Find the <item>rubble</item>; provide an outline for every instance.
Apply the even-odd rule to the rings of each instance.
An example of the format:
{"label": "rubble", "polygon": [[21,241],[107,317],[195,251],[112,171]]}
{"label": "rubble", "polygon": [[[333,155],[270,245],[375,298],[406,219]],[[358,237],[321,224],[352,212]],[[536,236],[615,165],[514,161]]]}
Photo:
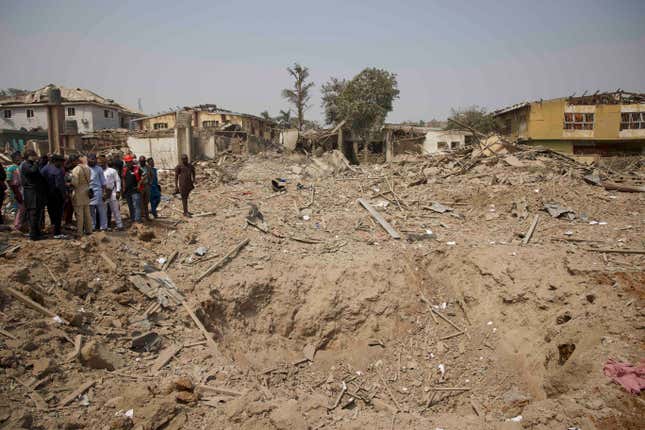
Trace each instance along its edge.
{"label": "rubble", "polygon": [[[179,199],[170,195],[160,206],[161,217],[127,233],[113,232],[76,242],[43,241],[27,246],[24,237],[0,231],[13,257],[0,256],[0,428],[17,428],[20,420],[34,428],[56,428],[83,422],[87,428],[142,429],[216,428],[532,428],[543,430],[575,424],[586,430],[637,427],[643,418],[620,385],[610,383],[599,365],[612,357],[637,364],[641,357],[639,338],[643,308],[643,195],[599,186],[584,177],[594,174],[600,182],[640,188],[645,178],[642,163],[583,163],[549,150],[497,142],[493,145],[428,156],[405,154],[386,164],[349,165],[341,153],[232,155],[197,163],[197,187],[190,199],[195,211],[209,216],[182,218]],[[271,179],[280,178],[285,190],[273,192]],[[162,176],[162,189],[171,189],[171,176]]]}

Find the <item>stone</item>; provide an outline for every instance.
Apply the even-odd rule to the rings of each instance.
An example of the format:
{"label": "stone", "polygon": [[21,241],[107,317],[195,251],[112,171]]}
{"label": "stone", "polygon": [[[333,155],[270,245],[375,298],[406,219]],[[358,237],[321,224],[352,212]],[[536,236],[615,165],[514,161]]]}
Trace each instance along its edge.
{"label": "stone", "polygon": [[195,403],[198,399],[198,398],[195,393],[193,393],[186,391],[180,391],[176,393],[175,398],[178,403],[186,404],[190,404]]}
{"label": "stone", "polygon": [[174,381],[174,386],[176,390],[181,391],[185,391],[192,392],[194,389],[194,385],[190,378],[184,376],[179,378]]}
{"label": "stone", "polygon": [[33,366],[32,371],[32,375],[37,378],[41,378],[47,375],[52,372],[55,368],[51,359],[47,358],[42,358],[38,359],[35,359],[28,362],[29,365]]}
{"label": "stone", "polygon": [[86,366],[95,369],[106,369],[111,371],[124,366],[124,362],[118,355],[114,353],[105,346],[94,340],[86,344],[81,350],[81,361]]}

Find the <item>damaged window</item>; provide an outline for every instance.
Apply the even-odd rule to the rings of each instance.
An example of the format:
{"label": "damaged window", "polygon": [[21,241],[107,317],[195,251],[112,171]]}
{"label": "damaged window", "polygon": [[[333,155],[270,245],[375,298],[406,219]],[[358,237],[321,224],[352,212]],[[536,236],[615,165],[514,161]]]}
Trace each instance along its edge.
{"label": "damaged window", "polygon": [[576,113],[566,112],[564,115],[564,130],[593,130],[594,118],[595,113]]}
{"label": "damaged window", "polygon": [[28,109],[27,108],[26,113],[27,118],[31,118],[34,117],[34,110],[32,109]]}
{"label": "damaged window", "polygon": [[459,148],[460,144],[460,142],[458,141],[452,141],[450,147],[451,149],[455,149]]}
{"label": "damaged window", "polygon": [[12,114],[11,110],[4,110],[4,118],[11,118]]}
{"label": "damaged window", "polygon": [[625,112],[621,114],[621,119],[620,130],[635,129],[645,129],[645,112]]}
{"label": "damaged window", "polygon": [[168,127],[168,123],[164,122],[159,122],[161,123],[155,123],[154,122],[153,127],[156,131],[156,129],[167,129]]}
{"label": "damaged window", "polygon": [[439,142],[437,142],[437,148],[440,150],[445,150],[449,147],[448,146],[447,142],[441,141]]}
{"label": "damaged window", "polygon": [[70,116],[75,116],[75,108],[73,107],[68,107],[67,110],[67,115]]}
{"label": "damaged window", "polygon": [[202,127],[205,128],[209,128],[218,127],[219,125],[219,121],[213,120],[202,121]]}

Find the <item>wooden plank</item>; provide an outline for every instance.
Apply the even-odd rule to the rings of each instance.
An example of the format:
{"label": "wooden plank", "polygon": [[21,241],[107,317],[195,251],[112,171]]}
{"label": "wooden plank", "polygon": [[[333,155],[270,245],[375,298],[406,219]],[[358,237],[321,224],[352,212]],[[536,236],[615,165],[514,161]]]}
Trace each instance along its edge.
{"label": "wooden plank", "polygon": [[539,220],[539,215],[535,215],[535,216],[531,225],[528,231],[524,237],[523,242],[524,245],[528,244],[534,232]]}
{"label": "wooden plank", "polygon": [[167,363],[171,361],[174,356],[182,349],[182,345],[172,345],[161,352],[158,357],[153,364],[152,369],[155,372],[159,372]]}
{"label": "wooden plank", "polygon": [[4,330],[0,329],[0,334],[1,334],[13,340],[17,340],[17,338],[12,334]]}
{"label": "wooden plank", "polygon": [[101,257],[106,263],[112,271],[116,271],[117,269],[117,265],[103,252],[101,252],[100,255]]}
{"label": "wooden plank", "polygon": [[178,251],[174,251],[168,258],[164,264],[163,263],[161,271],[166,271],[168,268],[174,261],[178,255]]}
{"label": "wooden plank", "polygon": [[630,249],[610,248],[585,248],[582,250],[588,251],[606,253],[632,254],[645,254],[645,249]]}
{"label": "wooden plank", "polygon": [[601,185],[607,190],[614,190],[624,192],[645,192],[645,187],[641,186],[637,186],[618,184],[607,182],[602,182]]}
{"label": "wooden plank", "polygon": [[93,380],[87,382],[82,385],[61,401],[60,406],[66,406],[70,403],[74,401],[75,399],[83,394],[97,382]]}
{"label": "wooden plank", "polygon": [[369,213],[388,233],[392,238],[397,239],[401,238],[400,234],[386,221],[379,212],[374,209],[369,203],[362,198],[360,198],[356,201],[365,208]]}
{"label": "wooden plank", "polygon": [[195,282],[199,282],[200,281],[222,267],[227,263],[243,248],[249,243],[249,239],[246,239],[239,243],[232,249],[221,259],[211,266],[197,278]]}
{"label": "wooden plank", "polygon": [[208,332],[202,323],[195,314],[190,308],[186,302],[182,300],[182,304],[185,309],[202,333],[208,345],[215,354],[219,354],[218,350],[217,345],[212,338],[212,333]]}
{"label": "wooden plank", "polygon": [[196,387],[198,392],[203,392],[221,394],[234,397],[238,397],[243,395],[244,393],[226,388],[222,387],[211,386],[203,385],[199,385]]}
{"label": "wooden plank", "polygon": [[14,245],[16,246],[9,247],[1,251],[0,252],[0,257],[14,252],[20,249],[21,245]]}
{"label": "wooden plank", "polygon": [[26,305],[31,307],[36,310],[52,318],[58,319],[67,325],[69,323],[48,309],[39,304],[20,292],[11,287],[4,287],[5,291],[6,291],[19,301]]}
{"label": "wooden plank", "polygon": [[68,356],[66,361],[72,361],[76,359],[80,354],[81,349],[82,345],[82,335],[78,334],[75,338],[74,343],[74,349]]}

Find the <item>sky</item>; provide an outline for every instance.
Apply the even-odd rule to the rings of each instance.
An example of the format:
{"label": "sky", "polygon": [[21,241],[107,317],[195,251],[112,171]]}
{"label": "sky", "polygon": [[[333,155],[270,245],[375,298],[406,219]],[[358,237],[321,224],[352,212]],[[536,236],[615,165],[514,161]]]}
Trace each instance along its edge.
{"label": "sky", "polygon": [[266,109],[273,115],[290,107],[280,96],[281,89],[293,85],[285,69],[296,62],[308,67],[315,85],[306,118],[323,122],[319,89],[331,76],[350,79],[367,66],[385,69],[396,74],[401,94],[386,121],[445,119],[452,109],[476,105],[492,110],[522,101],[545,99],[618,88],[645,93],[645,0],[594,1],[522,1],[341,0],[311,1],[222,1],[72,1],[0,0],[0,88],[36,89],[50,83],[85,88],[134,108],[141,98],[144,113],[151,114],[177,107],[211,102],[223,108],[257,115]]}

